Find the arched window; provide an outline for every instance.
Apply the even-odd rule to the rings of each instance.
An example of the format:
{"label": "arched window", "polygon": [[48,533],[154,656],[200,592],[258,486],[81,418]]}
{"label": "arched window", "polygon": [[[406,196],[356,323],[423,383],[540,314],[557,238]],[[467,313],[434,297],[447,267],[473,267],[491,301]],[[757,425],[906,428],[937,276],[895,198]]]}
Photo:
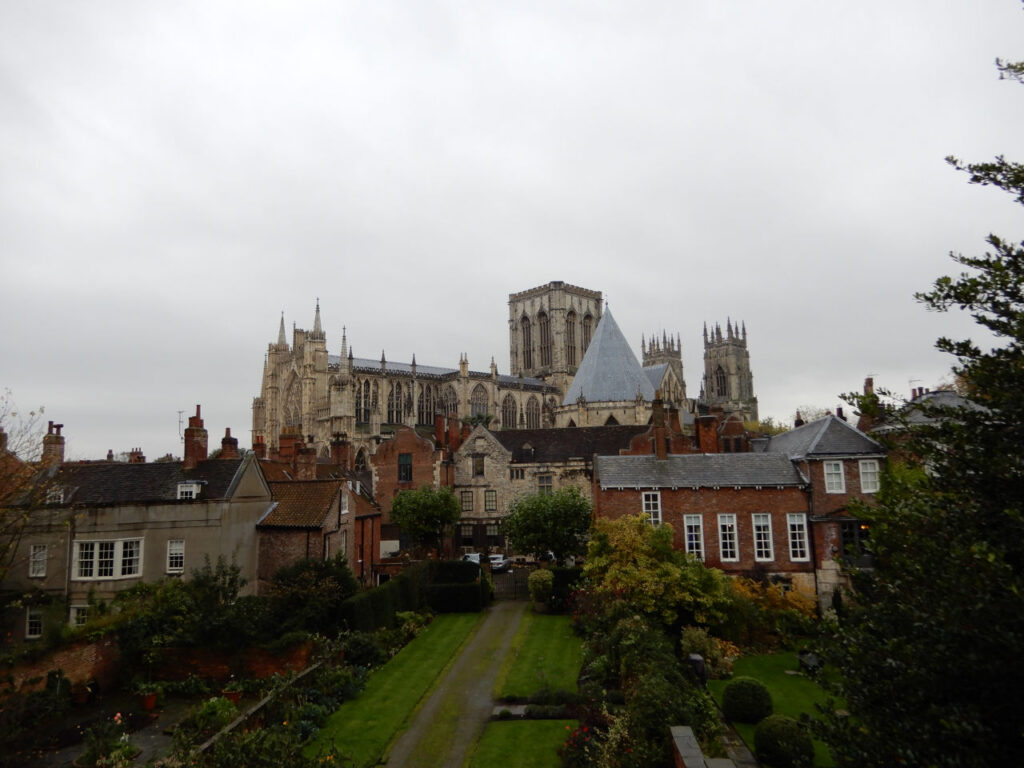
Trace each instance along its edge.
{"label": "arched window", "polygon": [[503,400],[502,405],[502,427],[508,429],[514,429],[517,425],[517,407],[515,399],[511,394],[507,394]]}
{"label": "arched window", "polygon": [[379,383],[375,380],[372,384],[371,413],[379,413]]}
{"label": "arched window", "polygon": [[368,423],[370,419],[371,400],[370,387],[370,383],[367,379],[356,385],[356,421],[359,423]]}
{"label": "arched window", "polygon": [[455,390],[453,386],[449,384],[444,389],[442,395],[442,404],[445,415],[458,414],[458,398]]}
{"label": "arched window", "polygon": [[482,384],[477,384],[472,391],[470,404],[471,406],[471,416],[485,416],[488,412],[488,399],[486,391]]}
{"label": "arched window", "polygon": [[421,384],[419,388],[418,413],[418,423],[421,425],[432,425],[434,413],[434,391],[431,385],[425,385]]}
{"label": "arched window", "polygon": [[526,429],[540,429],[540,406],[536,397],[531,396],[528,401],[526,407]]}
{"label": "arched window", "polygon": [[284,405],[284,425],[291,427],[297,427],[301,426],[302,413],[301,404],[301,386],[297,379],[293,378],[287,389]]}
{"label": "arched window", "polygon": [[593,318],[589,313],[584,316],[582,324],[582,350],[585,353],[591,341],[593,328]]}
{"label": "arched window", "polygon": [[548,316],[545,312],[540,312],[537,317],[539,329],[540,361],[541,367],[550,367],[552,363],[551,360],[551,337],[550,324]]}
{"label": "arched window", "polygon": [[403,422],[402,415],[403,398],[402,391],[402,387],[400,383],[396,383],[391,386],[388,397],[387,408],[387,423],[399,423]]}
{"label": "arched window", "polygon": [[532,346],[532,335],[530,322],[528,318],[524,316],[521,321],[522,339],[522,367],[525,369],[533,369]]}
{"label": "arched window", "polygon": [[722,367],[719,365],[715,372],[715,378],[716,396],[727,396],[727,382],[726,375]]}
{"label": "arched window", "polygon": [[364,449],[360,449],[357,453],[354,463],[354,469],[357,471],[365,471],[367,467],[367,457]]}
{"label": "arched window", "polygon": [[574,311],[570,311],[567,315],[566,320],[566,359],[569,366],[577,366],[576,329],[577,316]]}

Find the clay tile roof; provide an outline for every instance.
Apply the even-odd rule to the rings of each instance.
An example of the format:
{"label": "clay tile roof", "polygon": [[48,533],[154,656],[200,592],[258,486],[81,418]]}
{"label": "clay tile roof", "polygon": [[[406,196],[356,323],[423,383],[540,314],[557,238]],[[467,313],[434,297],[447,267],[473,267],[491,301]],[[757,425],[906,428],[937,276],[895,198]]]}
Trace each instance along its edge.
{"label": "clay tile roof", "polygon": [[269,483],[273,498],[277,503],[273,510],[261,521],[258,528],[320,528],[345,482],[337,480],[316,481],[289,481]]}

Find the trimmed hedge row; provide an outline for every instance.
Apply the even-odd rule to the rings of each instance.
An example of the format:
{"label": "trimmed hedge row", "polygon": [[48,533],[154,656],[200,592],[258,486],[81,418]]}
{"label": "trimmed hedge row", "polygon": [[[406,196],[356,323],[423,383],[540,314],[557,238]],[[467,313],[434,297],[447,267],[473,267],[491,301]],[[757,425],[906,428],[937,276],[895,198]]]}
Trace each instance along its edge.
{"label": "trimmed hedge row", "polygon": [[394,628],[396,612],[416,611],[426,606],[436,612],[475,612],[480,610],[490,601],[492,594],[488,580],[482,576],[480,567],[474,563],[459,561],[424,561],[405,569],[392,579],[377,587],[357,594],[344,601],[340,607],[342,621],[349,630],[371,632],[381,627]]}

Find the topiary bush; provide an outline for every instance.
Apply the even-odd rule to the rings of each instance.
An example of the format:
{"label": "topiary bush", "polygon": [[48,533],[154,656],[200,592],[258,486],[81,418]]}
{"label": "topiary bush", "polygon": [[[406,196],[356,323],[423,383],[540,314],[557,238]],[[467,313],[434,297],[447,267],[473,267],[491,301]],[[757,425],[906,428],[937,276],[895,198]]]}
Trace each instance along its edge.
{"label": "topiary bush", "polygon": [[803,726],[794,718],[783,715],[772,715],[765,718],[756,726],[754,737],[756,754],[759,760],[771,768],[808,768],[813,764],[814,750],[811,736]]}
{"label": "topiary bush", "polygon": [[726,719],[730,721],[755,724],[772,714],[773,707],[771,696],[765,685],[755,678],[747,677],[737,677],[728,683],[723,691],[722,708]]}
{"label": "topiary bush", "polygon": [[538,569],[530,573],[528,579],[528,588],[531,599],[538,604],[546,604],[551,598],[553,593],[554,579],[554,575],[549,569]]}

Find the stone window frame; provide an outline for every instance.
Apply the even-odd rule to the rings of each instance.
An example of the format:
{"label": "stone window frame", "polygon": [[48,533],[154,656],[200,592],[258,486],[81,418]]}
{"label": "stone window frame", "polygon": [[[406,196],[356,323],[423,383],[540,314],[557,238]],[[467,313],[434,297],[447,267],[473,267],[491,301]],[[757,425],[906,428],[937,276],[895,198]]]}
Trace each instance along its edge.
{"label": "stone window frame", "polygon": [[122,539],[82,539],[73,542],[72,581],[107,581],[128,578],[140,578],[142,574],[143,556],[143,540],[140,536]]}
{"label": "stone window frame", "polygon": [[719,545],[720,558],[722,562],[739,562],[739,555],[737,517],[735,513],[723,513],[718,515]]}
{"label": "stone window frame", "polygon": [[532,370],[533,366],[532,345],[532,333],[531,324],[529,318],[524,315],[521,319],[520,323],[522,344],[522,367],[526,370]]}
{"label": "stone window frame", "polygon": [[568,366],[577,366],[576,334],[576,323],[577,317],[575,311],[569,311],[566,316],[566,362]]}
{"label": "stone window frame", "polygon": [[27,607],[26,611],[25,628],[25,639],[37,639],[42,637],[43,631],[43,610],[37,607]]}
{"label": "stone window frame", "polygon": [[794,562],[808,562],[810,559],[808,543],[807,517],[805,513],[787,513],[787,522],[790,560]]}
{"label": "stone window frame", "polygon": [[485,503],[485,512],[497,512],[497,491],[493,489],[488,489],[484,491]]}
{"label": "stone window frame", "polygon": [[485,463],[483,454],[472,455],[472,475],[475,477],[481,477],[485,475]]}
{"label": "stone window frame", "polygon": [[880,469],[878,459],[865,459],[859,461],[860,488],[862,493],[867,494],[877,493],[880,489]]}
{"label": "stone window frame", "polygon": [[704,561],[705,557],[703,530],[703,516],[699,514],[686,514],[684,518],[685,552],[696,556],[699,560]]}
{"label": "stone window frame", "polygon": [[461,512],[473,512],[473,491],[469,490],[463,490],[461,493]]}
{"label": "stone window frame", "polygon": [[774,551],[772,531],[772,521],[771,514],[766,512],[756,512],[751,514],[751,519],[754,542],[754,554],[756,562],[769,562],[774,561]]}
{"label": "stone window frame", "polygon": [[28,574],[30,578],[41,578],[46,577],[48,548],[46,544],[32,544],[30,548],[29,561],[29,572]]}
{"label": "stone window frame", "polygon": [[166,562],[166,572],[169,574],[179,574],[184,572],[185,546],[185,539],[170,539],[167,541]]}
{"label": "stone window frame", "polygon": [[660,525],[662,522],[661,491],[644,491],[642,494],[642,510],[651,525]]}
{"label": "stone window frame", "polygon": [[412,482],[413,476],[412,453],[398,453],[397,476],[398,483],[405,483]]}
{"label": "stone window frame", "polygon": [[826,493],[835,494],[846,493],[844,463],[842,460],[830,460],[823,462],[823,469],[824,481]]}
{"label": "stone window frame", "polygon": [[541,495],[549,495],[553,493],[553,475],[549,473],[537,474],[537,492]]}
{"label": "stone window frame", "polygon": [[552,366],[552,346],[550,320],[546,312],[541,311],[537,316],[539,336],[540,368],[543,368]]}

